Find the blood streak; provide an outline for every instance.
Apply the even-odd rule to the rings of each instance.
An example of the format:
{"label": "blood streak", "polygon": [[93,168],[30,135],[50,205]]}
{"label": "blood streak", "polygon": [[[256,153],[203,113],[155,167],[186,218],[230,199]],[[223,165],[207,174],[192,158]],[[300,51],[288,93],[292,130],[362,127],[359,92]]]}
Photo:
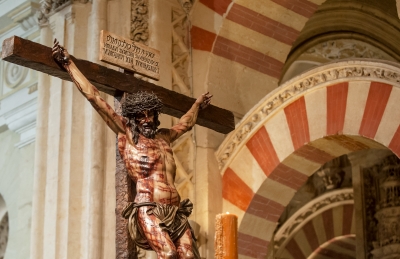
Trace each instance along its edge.
{"label": "blood streak", "polygon": [[143,177],[147,177],[149,175],[150,169],[149,160],[148,156],[141,156],[139,159],[139,166],[141,171],[140,172],[142,176]]}

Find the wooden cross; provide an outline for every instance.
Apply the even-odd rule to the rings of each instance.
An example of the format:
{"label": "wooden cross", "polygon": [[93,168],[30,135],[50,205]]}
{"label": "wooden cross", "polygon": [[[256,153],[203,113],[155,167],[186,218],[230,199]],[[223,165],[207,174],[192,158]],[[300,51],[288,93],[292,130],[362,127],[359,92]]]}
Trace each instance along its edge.
{"label": "wooden cross", "polygon": [[[71,55],[72,60],[89,81],[101,91],[116,97],[121,97],[124,92],[133,93],[140,91],[146,91],[153,92],[160,98],[164,105],[162,112],[163,113],[179,118],[188,111],[195,101],[195,99],[167,89],[152,83],[135,78],[132,74],[127,74],[84,60],[80,60],[75,58]],[[3,41],[2,56],[3,60],[42,72],[68,81],[72,81],[68,73],[59,66],[53,59],[51,53],[51,48],[16,36],[13,36]],[[211,129],[221,133],[226,134],[234,130],[234,117],[232,112],[212,105],[211,104],[208,108],[199,112],[197,120],[197,124]]]}
{"label": "wooden cross", "polygon": [[[136,78],[131,74],[127,74],[87,61],[77,59],[71,56],[76,65],[89,81],[101,91],[114,96],[119,100],[124,92],[134,93],[140,90],[153,92],[160,98],[164,105],[162,112],[169,115],[179,118],[188,111],[195,101],[194,99],[159,86]],[[68,81],[72,81],[69,74],[63,69],[53,60],[51,48],[16,36],[7,39],[3,42],[2,55],[3,60],[42,72]],[[133,201],[135,194],[135,189],[134,184],[128,176],[122,160],[117,149],[116,174],[116,237],[116,259],[130,259],[137,258],[136,250],[126,228],[126,220],[120,216],[123,209],[128,201]],[[234,130],[234,116],[230,111],[211,105],[207,109],[199,111],[197,120],[197,124],[207,127],[221,133],[226,134]]]}

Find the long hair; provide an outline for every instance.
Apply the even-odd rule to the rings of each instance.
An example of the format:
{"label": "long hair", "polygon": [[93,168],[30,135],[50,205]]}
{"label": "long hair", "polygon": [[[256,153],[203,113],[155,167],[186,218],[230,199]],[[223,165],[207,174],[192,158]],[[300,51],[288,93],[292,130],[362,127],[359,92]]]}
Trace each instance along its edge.
{"label": "long hair", "polygon": [[154,111],[154,135],[156,132],[157,128],[160,124],[159,115],[163,106],[161,101],[154,93],[150,93],[142,91],[140,91],[134,94],[125,94],[124,102],[122,104],[122,115],[128,119],[128,126],[130,127],[133,134],[133,140],[136,145],[138,142],[140,132],[139,128],[136,122],[136,116],[140,113],[146,111]]}
{"label": "long hair", "polygon": [[[138,143],[139,135],[140,133],[139,128],[136,122],[136,118],[134,117],[130,118],[129,116],[128,119],[128,125],[131,129],[133,136],[133,140],[136,145]],[[155,136],[155,134],[157,131],[157,129],[160,124],[160,122],[158,118],[160,114],[155,112],[154,115],[154,122],[153,133]],[[153,138],[154,136],[150,136]]]}

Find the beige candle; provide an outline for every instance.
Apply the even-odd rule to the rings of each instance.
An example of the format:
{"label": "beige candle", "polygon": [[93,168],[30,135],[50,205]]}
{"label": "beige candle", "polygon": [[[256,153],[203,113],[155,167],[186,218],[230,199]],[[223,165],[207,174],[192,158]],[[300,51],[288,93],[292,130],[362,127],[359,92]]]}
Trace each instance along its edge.
{"label": "beige candle", "polygon": [[215,245],[215,259],[238,259],[237,244],[237,220],[238,220],[237,216],[232,214],[227,213],[225,214],[220,214],[216,216],[216,222]]}

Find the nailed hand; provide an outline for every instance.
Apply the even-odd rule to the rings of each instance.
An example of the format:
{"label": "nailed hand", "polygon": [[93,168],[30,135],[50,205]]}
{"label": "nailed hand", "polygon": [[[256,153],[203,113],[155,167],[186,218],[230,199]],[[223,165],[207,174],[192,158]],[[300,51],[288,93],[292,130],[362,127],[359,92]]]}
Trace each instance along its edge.
{"label": "nailed hand", "polygon": [[196,103],[198,103],[200,105],[200,109],[204,109],[209,106],[210,102],[211,102],[211,98],[214,96],[210,94],[209,93],[208,91],[207,93],[203,94],[197,98]]}
{"label": "nailed hand", "polygon": [[52,55],[55,61],[64,66],[64,65],[68,65],[70,61],[70,56],[66,49],[62,46],[59,43],[57,39],[54,39],[54,44],[52,50]]}

